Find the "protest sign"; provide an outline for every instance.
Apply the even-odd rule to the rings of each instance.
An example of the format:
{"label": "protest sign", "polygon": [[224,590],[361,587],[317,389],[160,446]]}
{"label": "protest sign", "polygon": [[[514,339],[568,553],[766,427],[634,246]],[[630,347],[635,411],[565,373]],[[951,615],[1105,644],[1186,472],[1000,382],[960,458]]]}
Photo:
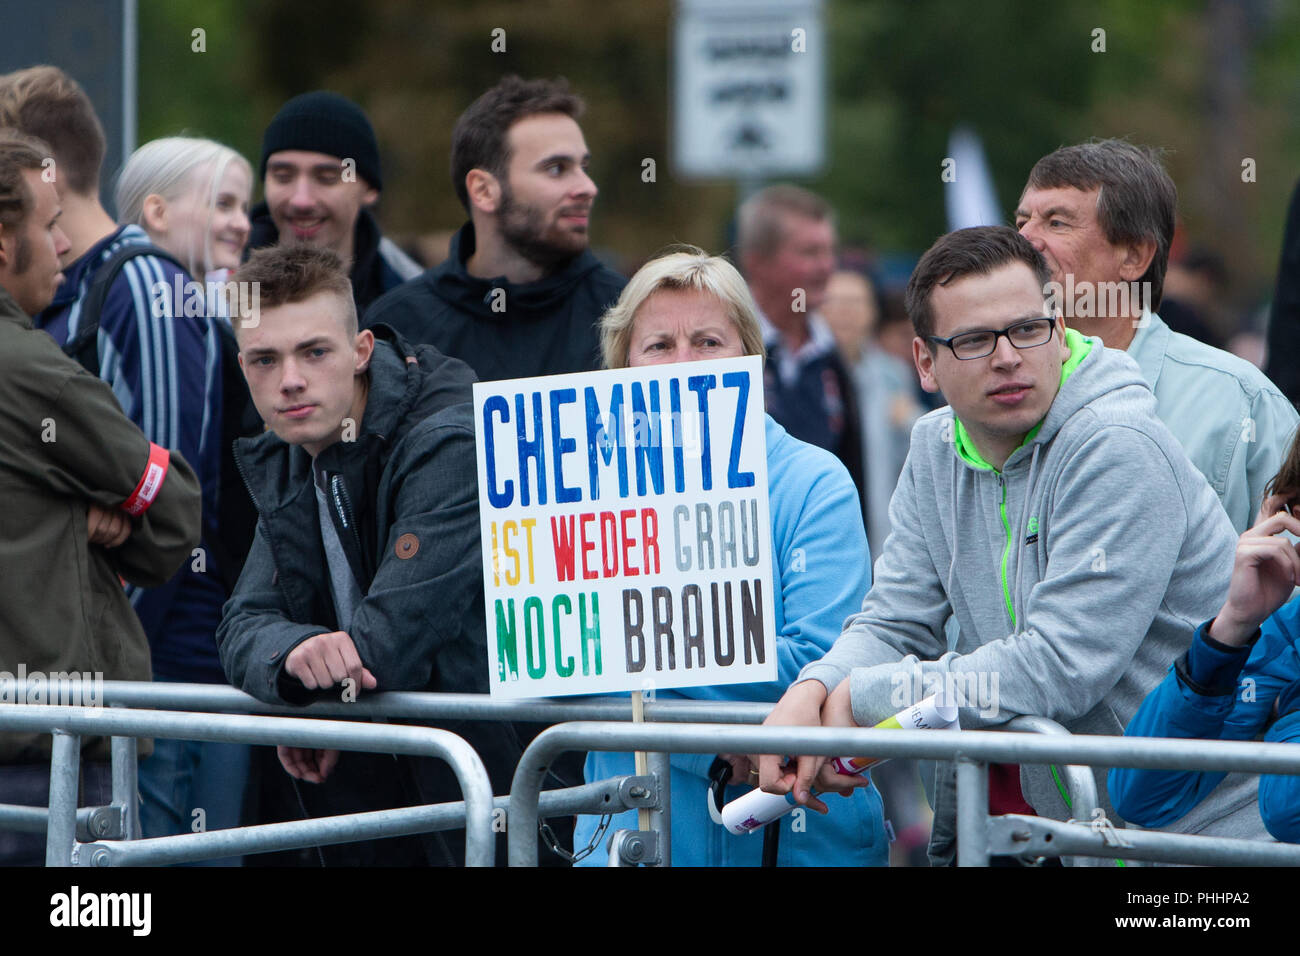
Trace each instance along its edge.
{"label": "protest sign", "polygon": [[474,384],[474,397],[490,687],[494,697],[521,698],[776,680],[776,663],[763,391],[760,359],[742,358]]}

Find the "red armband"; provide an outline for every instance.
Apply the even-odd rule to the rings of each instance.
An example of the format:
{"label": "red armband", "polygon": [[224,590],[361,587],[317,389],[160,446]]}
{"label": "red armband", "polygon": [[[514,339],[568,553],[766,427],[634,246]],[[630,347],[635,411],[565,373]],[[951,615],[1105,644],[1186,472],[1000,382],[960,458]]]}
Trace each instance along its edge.
{"label": "red armband", "polygon": [[119,507],[133,516],[140,516],[150,507],[162,486],[169,467],[170,452],[166,449],[150,442],[148,459],[143,475],[130,497]]}

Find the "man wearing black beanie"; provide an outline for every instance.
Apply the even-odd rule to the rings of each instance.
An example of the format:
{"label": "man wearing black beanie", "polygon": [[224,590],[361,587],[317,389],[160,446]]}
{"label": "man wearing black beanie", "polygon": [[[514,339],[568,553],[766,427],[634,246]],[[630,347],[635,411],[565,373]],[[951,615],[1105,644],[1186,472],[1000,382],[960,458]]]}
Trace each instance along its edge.
{"label": "man wearing black beanie", "polygon": [[383,236],[369,208],[378,198],[383,183],[377,142],[370,121],[356,104],[336,93],[316,90],[291,99],[276,114],[264,133],[260,169],[266,198],[253,209],[249,251],[287,241],[302,241],[332,249],[349,265],[355,301],[359,315],[383,293],[420,273],[420,267]]}

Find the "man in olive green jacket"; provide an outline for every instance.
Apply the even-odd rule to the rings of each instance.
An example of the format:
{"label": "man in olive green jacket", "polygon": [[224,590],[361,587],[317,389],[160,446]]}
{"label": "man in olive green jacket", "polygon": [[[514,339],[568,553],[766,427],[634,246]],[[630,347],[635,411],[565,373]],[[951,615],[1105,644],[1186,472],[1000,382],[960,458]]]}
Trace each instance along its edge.
{"label": "man in olive green jacket", "polygon": [[[61,278],[59,257],[69,245],[58,225],[59,205],[54,186],[42,178],[44,149],[38,141],[0,133],[0,504],[0,703],[97,703],[96,680],[150,680],[148,641],[123,589],[122,580],[144,587],[162,585],[199,543],[200,493],[196,475],[180,456],[152,444],[124,413],[110,387],[63,353],[49,335],[33,327],[30,316],[48,304]],[[0,802],[39,803],[41,783],[48,788],[49,735],[0,732]],[[108,740],[84,739],[86,799],[96,803],[89,784],[107,781]],[[0,832],[0,864],[39,861],[20,837]],[[18,695],[16,680],[25,675],[30,691]],[[57,681],[72,678],[60,691]]]}

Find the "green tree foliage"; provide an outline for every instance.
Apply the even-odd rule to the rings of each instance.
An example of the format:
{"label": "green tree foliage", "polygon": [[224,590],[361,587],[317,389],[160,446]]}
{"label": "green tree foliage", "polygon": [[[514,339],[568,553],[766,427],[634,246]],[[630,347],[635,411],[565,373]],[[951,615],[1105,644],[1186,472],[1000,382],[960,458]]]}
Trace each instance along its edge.
{"label": "green tree foliage", "polygon": [[[1293,67],[1300,53],[1300,15],[1294,5],[1241,0],[1240,94],[1225,101],[1219,29],[1227,0],[1166,0],[1044,4],[1035,0],[970,3],[965,0],[827,0],[829,161],[822,177],[807,184],[835,202],[846,241],[883,250],[918,253],[946,228],[940,171],[953,125],[968,123],[983,139],[1001,205],[1009,217],[1034,160],[1062,144],[1111,134],[1168,148],[1187,230],[1227,255],[1242,295],[1270,285],[1280,243],[1282,210],[1300,169],[1300,90]],[[672,175],[669,137],[671,0],[551,0],[545,3],[496,0],[140,0],[140,140],[185,130],[225,140],[257,162],[262,128],[285,98],[314,88],[332,88],[361,102],[377,127],[387,186],[379,212],[388,232],[401,236],[455,228],[465,219],[448,181],[451,128],[463,108],[504,74],[566,76],[589,105],[583,124],[600,193],[592,235],[598,248],[617,252],[627,269],[672,241],[687,241],[722,250],[737,194],[732,184],[679,183]],[[1257,159],[1258,182],[1240,183],[1240,157]],[[206,53],[191,52],[191,30],[206,29]],[[656,183],[641,181],[644,159],[656,160]],[[494,30],[505,30],[505,52],[493,51]],[[1105,30],[1105,52],[1095,50],[1097,28]]]}

